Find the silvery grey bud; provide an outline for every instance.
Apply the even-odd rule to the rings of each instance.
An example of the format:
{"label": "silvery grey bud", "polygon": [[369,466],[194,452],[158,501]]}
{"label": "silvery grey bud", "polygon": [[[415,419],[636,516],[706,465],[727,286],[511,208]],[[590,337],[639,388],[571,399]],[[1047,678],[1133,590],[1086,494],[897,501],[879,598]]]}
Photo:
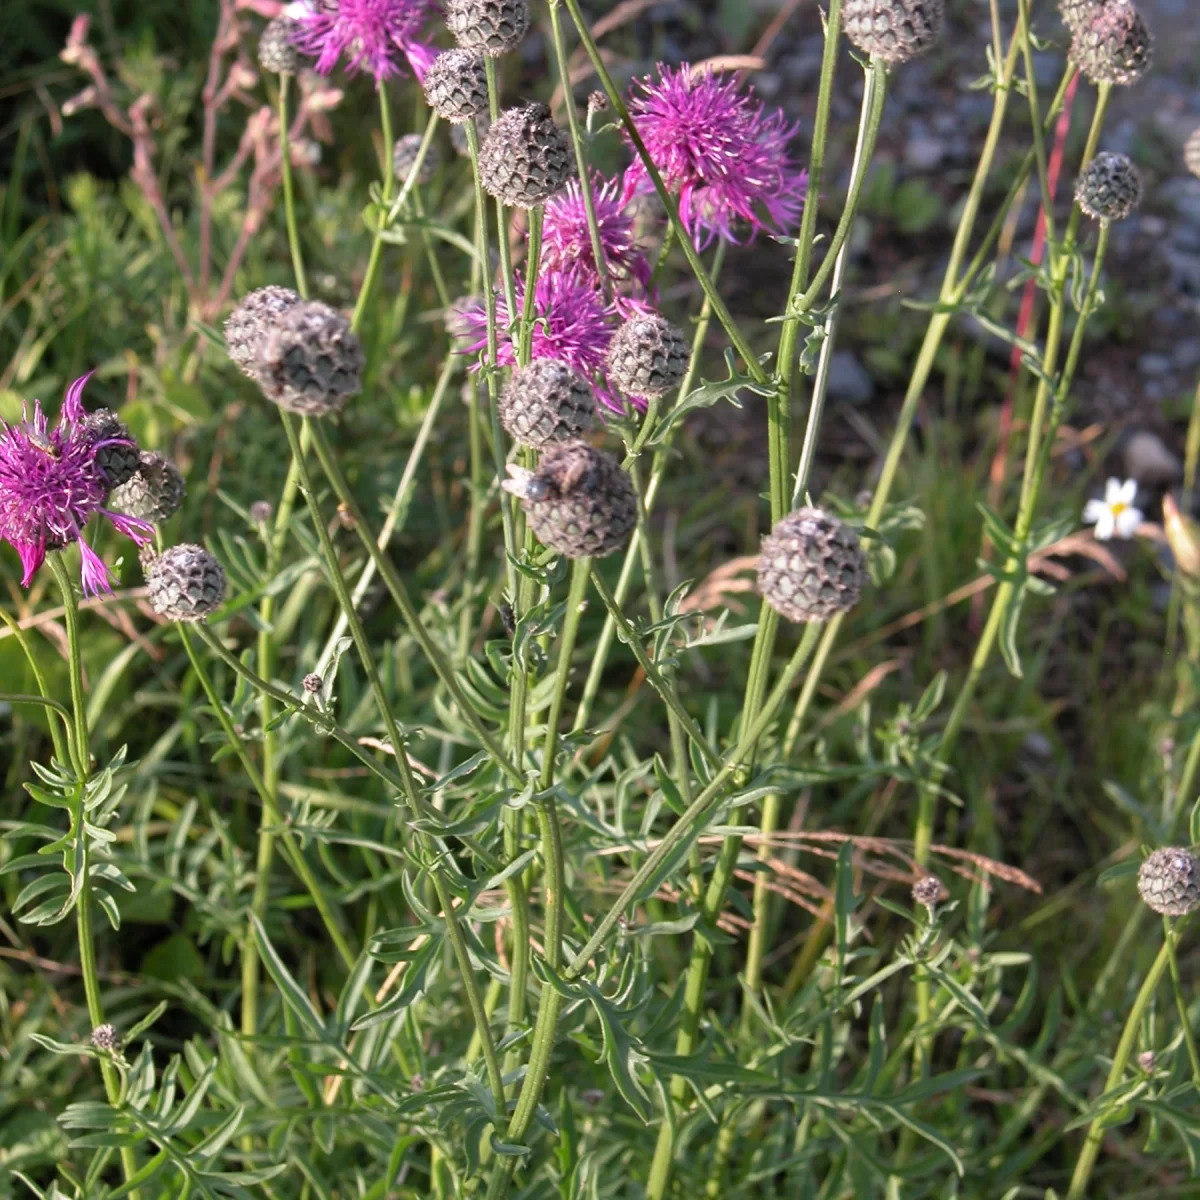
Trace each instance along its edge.
{"label": "silvery grey bud", "polygon": [[186,491],[184,478],[175,464],[156,452],[146,451],[139,454],[137,470],[128,480],[110,493],[109,506],[119,512],[138,519],[155,523],[165,521],[181,507]]}
{"label": "silvery grey bud", "polygon": [[438,116],[456,126],[487,112],[489,105],[485,64],[482,56],[470,50],[454,49],[440,53],[429,67],[422,85],[427,102]]}
{"label": "silvery grey bud", "polygon": [[317,417],[339,410],[348,398],[360,392],[365,356],[359,339],[344,316],[334,308],[321,302],[303,302],[289,309],[267,333],[255,364],[255,376],[265,396],[282,409],[303,415]]}
{"label": "silvery grey bud", "polygon": [[1153,912],[1170,916],[1181,916],[1191,912],[1200,904],[1200,861],[1187,848],[1169,847],[1153,851],[1141,865],[1138,876],[1138,890],[1142,899]]}
{"label": "silvery grey bud", "polygon": [[560,191],[575,173],[576,163],[568,138],[552,119],[548,106],[539,102],[505,111],[491,126],[481,148],[479,159],[480,179],[488,193],[506,205],[528,209],[539,206]]}
{"label": "silvery grey bud", "polygon": [[[423,138],[417,134],[407,134],[396,141],[393,153],[393,165],[395,178],[403,185],[407,182],[419,154]],[[415,182],[420,185],[428,184],[433,178],[441,165],[441,156],[435,145],[431,143],[427,149]]]}
{"label": "silvery grey bud", "polygon": [[279,16],[269,22],[261,35],[258,46],[258,60],[263,69],[271,73],[293,75],[299,71],[302,61],[301,56],[292,40],[299,23],[286,16]]}
{"label": "silvery grey bud", "polygon": [[285,313],[303,301],[299,293],[288,287],[268,286],[251,291],[235,307],[226,321],[224,329],[227,352],[235,364],[247,375],[254,377],[256,360],[268,332]]}
{"label": "silvery grey bud", "polygon": [[145,571],[149,602],[154,611],[168,620],[193,622],[204,619],[219,608],[225,597],[227,584],[224,569],[216,558],[202,547],[192,544],[182,544],[172,547],[152,559]]}
{"label": "silvery grey bud", "polygon": [[757,579],[758,591],[769,604],[787,620],[801,623],[827,619],[850,610],[859,601],[868,576],[866,555],[854,530],[836,517],[817,508],[805,507],[786,515],[762,541]]}
{"label": "silvery grey bud", "polygon": [[93,1029],[90,1036],[90,1043],[94,1048],[113,1053],[119,1053],[123,1044],[121,1036],[112,1024],[102,1024]]}
{"label": "silvery grey bud", "polygon": [[672,324],[655,314],[637,313],[623,322],[611,340],[606,359],[606,370],[610,381],[628,395],[652,398],[661,397],[678,387],[686,374],[690,356],[690,348],[682,333]]}
{"label": "silvery grey bud", "polygon": [[459,47],[495,57],[515,49],[525,37],[530,25],[530,13],[529,0],[445,0],[446,22]]}
{"label": "silvery grey bud", "polygon": [[905,62],[926,53],[940,40],[944,18],[944,0],[845,0],[842,9],[843,25],[848,39],[861,52],[878,58],[890,66]]}

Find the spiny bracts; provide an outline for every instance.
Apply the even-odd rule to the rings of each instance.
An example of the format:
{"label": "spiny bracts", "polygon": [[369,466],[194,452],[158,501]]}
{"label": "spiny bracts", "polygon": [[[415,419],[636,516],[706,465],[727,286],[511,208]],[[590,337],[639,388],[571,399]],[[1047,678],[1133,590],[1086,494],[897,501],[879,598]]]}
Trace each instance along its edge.
{"label": "spiny bracts", "polygon": [[1141,202],[1142,184],[1140,174],[1126,155],[1102,151],[1095,155],[1077,180],[1075,196],[1082,211],[1094,219],[1107,222],[1126,219]]}
{"label": "spiny bracts", "polygon": [[226,576],[220,562],[203,547],[187,543],[174,546],[150,558],[145,567],[148,598],[152,609],[167,620],[192,622],[204,619],[220,606],[226,594]]}
{"label": "spiny bracts", "polygon": [[843,24],[847,36],[853,45],[863,53],[879,58],[890,67],[927,53],[940,40],[944,18],[944,0],[845,0],[842,10]]}
{"label": "spiny bracts", "polygon": [[679,386],[686,373],[690,357],[690,347],[680,330],[656,314],[637,313],[625,321],[616,331],[609,346],[606,359],[606,369],[609,381],[628,395],[651,398],[661,397]]}
{"label": "spiny bracts", "polygon": [[566,364],[554,359],[538,359],[525,367],[516,369],[498,398],[498,411],[502,425],[516,442],[525,446],[539,448],[549,443],[571,441],[588,432],[594,423],[597,408],[592,386]]}
{"label": "spiny bracts", "polygon": [[1138,890],[1142,899],[1153,912],[1169,916],[1182,916],[1200,906],[1200,861],[1188,848],[1168,847],[1153,851],[1142,863],[1138,876]]}
{"label": "spiny bracts", "polygon": [[838,518],[818,508],[806,507],[785,515],[762,541],[758,571],[758,590],[768,604],[788,620],[801,623],[828,619],[852,609],[860,598],[868,575],[866,556],[856,532]]}
{"label": "spiny bracts", "polygon": [[157,452],[147,451],[139,454],[136,470],[125,482],[111,493],[109,503],[118,512],[153,523],[165,521],[181,507],[186,491],[185,479],[175,464]]}
{"label": "spiny bracts", "polygon": [[637,522],[637,497],[628,475],[612,457],[579,440],[551,445],[543,454],[535,472],[509,465],[510,479],[503,482],[504,489],[520,497],[531,529],[546,547],[571,559],[605,556],[625,546]]}
{"label": "spiny bracts", "polygon": [[255,376],[265,396],[281,408],[301,415],[317,417],[339,410],[348,398],[360,392],[365,356],[359,339],[344,316],[334,308],[321,302],[303,302],[289,309],[267,333],[255,364]]}
{"label": "spiny bracts", "polygon": [[459,125],[486,112],[488,105],[486,70],[482,56],[470,50],[453,49],[441,53],[435,58],[426,74],[422,85],[427,102],[438,116],[454,125]]}
{"label": "spiny bracts", "polygon": [[558,192],[575,173],[576,164],[569,140],[552,119],[548,105],[532,103],[522,107],[506,110],[491,126],[480,150],[479,169],[483,185],[489,194],[508,206],[529,209],[542,204]]}
{"label": "spiny bracts", "polygon": [[290,288],[272,285],[257,289],[247,294],[233,309],[224,326],[226,348],[230,358],[245,374],[254,377],[256,360],[268,332],[285,313],[303,301],[299,293]]}

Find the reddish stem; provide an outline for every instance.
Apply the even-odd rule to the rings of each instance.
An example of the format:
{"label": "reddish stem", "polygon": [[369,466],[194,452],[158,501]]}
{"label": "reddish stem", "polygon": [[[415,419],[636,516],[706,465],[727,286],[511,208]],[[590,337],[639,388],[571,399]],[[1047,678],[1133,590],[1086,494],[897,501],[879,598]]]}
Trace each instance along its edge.
{"label": "reddish stem", "polygon": [[[988,506],[994,510],[999,507],[1008,470],[1015,398],[1021,372],[1023,352],[1018,345],[1013,345],[1010,355],[1010,371],[1007,391],[999,413],[997,447],[989,470]],[[1047,168],[1048,190],[1052,204],[1056,195],[1079,77],[1078,71],[1069,82],[1055,129],[1055,140]],[[1037,291],[1035,279],[1031,276],[1024,285],[1016,328],[1017,337],[1026,341],[1034,324]],[[1040,205],[1029,259],[1036,266],[1040,266],[1045,252],[1046,234],[1046,215],[1044,206]],[[981,623],[983,595],[979,594],[973,599],[970,618],[970,628],[977,633]],[[991,557],[992,545],[985,535],[982,546],[982,556],[985,561]]]}

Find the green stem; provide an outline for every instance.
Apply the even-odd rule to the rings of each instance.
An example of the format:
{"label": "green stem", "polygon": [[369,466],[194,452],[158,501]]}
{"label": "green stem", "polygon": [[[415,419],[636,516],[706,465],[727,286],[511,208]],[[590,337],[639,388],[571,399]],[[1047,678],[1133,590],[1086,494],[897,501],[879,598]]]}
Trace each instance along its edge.
{"label": "green stem", "polygon": [[751,376],[760,383],[767,383],[767,374],[734,320],[704,265],[691,238],[681,224],[677,202],[667,190],[660,173],[649,153],[599,51],[580,9],[578,0],[564,0],[582,43],[613,109],[621,122],[663,205],[693,272],[710,303],[714,314],[725,329],[734,347]]}
{"label": "green stem", "polygon": [[[283,824],[275,798],[249,754],[196,651],[188,627],[182,623],[177,627],[187,656],[229,745],[233,749],[263,808],[262,826],[269,832],[271,827],[280,828]],[[356,953],[345,937],[335,911],[292,834],[285,832],[283,836],[284,856],[306,889],[338,954],[348,971],[354,968]],[[248,1005],[252,1008],[251,1021],[243,1014],[243,1027],[257,1024],[258,960],[256,952],[243,952],[243,1009]],[[230,655],[206,626],[198,625],[195,630],[207,646],[217,650],[221,659],[244,674],[238,661]],[[261,919],[267,908],[264,902],[262,912],[254,911]],[[253,933],[247,930],[247,940],[253,942]],[[258,899],[258,879],[254,899]]]}
{"label": "green stem", "polygon": [[736,746],[716,775],[667,832],[595,927],[589,940],[573,957],[565,975],[569,979],[581,976],[592,956],[605,944],[621,918],[663,864],[709,813],[716,808],[724,796],[726,785],[735,772],[744,769],[746,760],[772,720],[804,666],[811,648],[806,637],[797,648],[756,719],[743,730]]}
{"label": "green stem", "polygon": [[602,574],[598,569],[593,568],[592,574],[594,584],[615,622],[621,639],[629,645],[637,661],[645,673],[648,680],[670,710],[680,721],[683,727],[709,763],[717,767],[721,766],[721,757],[711,746],[695,721],[684,706],[673,683],[664,677],[649,657],[637,634],[630,625]]}
{"label": "green stem", "polygon": [[611,296],[611,284],[597,218],[585,142],[579,123],[561,20],[560,0],[550,0],[549,9],[556,60],[570,135],[575,155],[580,188],[583,199],[593,258],[603,294]]}
{"label": "green stem", "polygon": [[[495,286],[491,277],[486,197],[479,172],[479,140],[474,121],[467,121],[465,127],[474,183],[476,216],[476,239],[480,249],[484,273],[483,288],[486,318],[487,356],[484,370],[488,391],[493,453],[497,478],[503,481],[506,461],[504,435],[499,421],[497,400],[499,371],[498,352],[498,339]],[[505,551],[507,584],[510,597],[515,601],[518,593],[518,576],[515,565],[517,553],[516,529],[512,497],[501,489],[499,496]]]}
{"label": "green stem", "polygon": [[[887,72],[883,63],[874,58],[865,72],[859,127],[845,208],[827,255],[812,286],[801,301],[799,311],[807,311],[806,301],[811,294],[814,298],[826,267],[831,267],[831,302],[835,305],[826,318],[802,450],[791,498],[791,506],[796,507],[803,501],[815,457],[840,313],[844,304],[841,294],[848,257],[848,234],[852,226],[874,150],[886,100]],[[785,506],[778,514],[772,513],[773,520],[778,520],[787,510]],[[784,495],[788,492],[785,472]]]}
{"label": "green stem", "polygon": [[539,206],[529,211],[528,251],[526,262],[524,305],[521,318],[518,358],[519,365],[528,365],[532,354],[532,340],[536,310],[535,299],[541,256],[543,221],[543,208]]}
{"label": "green stem", "polygon": [[1173,991],[1189,1061],[1192,1069],[1194,1086],[1200,1087],[1200,1059],[1183,990],[1176,952],[1176,937],[1170,918],[1163,916],[1163,924],[1165,945],[1168,952]]}
{"label": "green stem", "polygon": [[[81,970],[90,1025],[93,1030],[105,1023],[98,973],[87,841],[82,835],[84,794],[90,774],[89,737],[82,674],[82,652],[78,616],[78,605],[73,584],[67,572],[61,552],[52,550],[46,558],[61,593],[66,627],[72,715],[68,745],[76,774],[75,805],[79,806],[72,814],[72,820],[81,836],[79,852],[85,860],[76,867],[81,871],[82,883],[76,903],[76,920]],[[121,1104],[121,1084],[116,1068],[106,1057],[99,1062],[108,1103],[115,1108]],[[125,1181],[131,1180],[137,1173],[136,1158],[132,1147],[122,1147],[120,1154]],[[139,1193],[135,1190],[130,1193],[132,1200],[138,1200]]]}
{"label": "green stem", "polygon": [[[1116,1088],[1122,1080],[1138,1035],[1143,1015],[1169,962],[1170,956],[1169,939],[1161,949],[1143,982],[1128,1016],[1114,1056],[1104,1089],[1106,1093]],[[1075,1166],[1066,1200],[1084,1200],[1088,1183],[1103,1141],[1105,1125],[1105,1114],[1098,1114],[1091,1123],[1085,1141]]]}
{"label": "green stem", "polygon": [[[351,328],[357,332],[361,325],[380,267],[384,243],[381,234],[383,230],[384,218],[381,212],[377,217],[377,226],[373,231],[373,240],[367,266],[359,292],[351,320]],[[394,181],[394,142],[386,83],[380,82],[378,88],[383,149],[382,208],[387,208],[392,200]]]}
{"label": "green stem", "polygon": [[[841,31],[841,0],[829,0],[825,24],[825,38],[817,103],[814,121],[806,191],[790,288],[784,312],[789,314],[806,287],[816,238],[815,233],[823,182],[828,130]],[[769,444],[772,518],[777,521],[786,511],[786,482],[790,469],[790,417],[797,363],[797,349],[801,324],[798,320],[785,320],[781,327],[777,360],[779,384],[769,410],[769,420],[782,425],[782,433],[773,436]],[[778,490],[778,481],[783,481],[783,491]]]}
{"label": "green stem", "polygon": [[[1054,256],[1055,265],[1050,296],[1050,318],[1031,418],[1023,482],[1014,534],[1018,543],[1024,543],[1031,531],[1043,479],[1077,365],[1088,320],[1095,305],[1101,269],[1108,242],[1108,223],[1102,223],[1088,288],[1069,347],[1061,378],[1051,385],[1057,366],[1065,317],[1067,279],[1079,215],[1078,207],[1073,210],[1061,253]],[[1006,578],[997,588],[989,618],[977,644],[966,679],[959,690],[939,741],[931,778],[920,790],[913,854],[921,865],[927,860],[936,818],[940,783],[978,685],[1018,592],[1015,584]],[[1091,160],[1107,106],[1108,88],[1102,84],[1082,165]],[[1021,564],[1010,557],[1004,570],[1014,572]]]}
{"label": "green stem", "polygon": [[330,447],[322,426],[313,425],[313,439],[318,458],[339,502],[344,506],[364,547],[375,562],[379,573],[418,645],[458,707],[462,718],[510,781],[521,791],[525,782],[523,774],[508,758],[496,737],[485,727],[459,683],[452,665],[442,649],[424,626],[393,563],[380,549]]}
{"label": "green stem", "polygon": [[[573,724],[573,732],[586,727],[590,719],[616,632],[615,618],[609,613],[604,623]],[[701,352],[711,321],[711,306],[705,297],[695,328],[687,373],[679,390],[679,396],[687,397],[698,372]],[[667,467],[670,437],[656,450],[653,460],[642,506],[646,517],[652,512]],[[625,553],[615,592],[618,606],[624,608],[638,558],[642,527],[640,522]],[[727,246],[723,241],[717,248],[712,270],[714,279],[719,277]],[[633,449],[640,450],[651,430],[645,425]]]}
{"label": "green stem", "polygon": [[[449,354],[444,364],[376,541],[380,551],[385,551],[396,533],[403,529],[408,516],[416,476],[457,367],[454,354]],[[346,613],[340,611],[334,627],[326,640],[314,671],[322,676],[332,660],[337,644],[347,631]],[[375,559],[369,559],[356,579],[352,594],[355,611],[359,608],[377,573]],[[302,428],[302,445],[311,443],[311,430],[307,425]]]}
{"label": "green stem", "polygon": [[293,179],[289,151],[288,96],[291,76],[283,73],[279,79],[278,114],[283,192],[288,243],[298,292],[302,297],[307,298],[308,292],[295,208]]}
{"label": "green stem", "polygon": [[[510,1143],[520,1144],[530,1128],[548,1075],[562,998],[555,988],[545,983],[541,989],[529,1063],[505,1138]],[[574,561],[559,647],[554,690],[546,731],[539,785],[544,793],[553,783],[558,733],[591,565],[589,557]],[[545,869],[545,962],[553,972],[562,970],[562,926],[565,879],[563,843],[556,805],[552,797],[547,794],[537,799],[537,816]],[[499,1156],[496,1162],[486,1195],[493,1200],[504,1195],[510,1184],[516,1165],[510,1156]]]}

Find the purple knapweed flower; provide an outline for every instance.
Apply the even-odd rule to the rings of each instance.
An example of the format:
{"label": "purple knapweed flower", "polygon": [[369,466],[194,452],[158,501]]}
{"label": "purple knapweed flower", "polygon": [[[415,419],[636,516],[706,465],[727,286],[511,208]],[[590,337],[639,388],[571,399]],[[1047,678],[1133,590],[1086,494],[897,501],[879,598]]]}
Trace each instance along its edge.
{"label": "purple knapweed flower", "polygon": [[[532,334],[532,359],[548,358],[562,361],[584,377],[592,378],[603,368],[607,349],[612,337],[615,311],[593,285],[576,271],[545,271],[540,273],[535,290],[534,309],[536,316]],[[515,279],[516,322],[509,333],[510,320],[507,302],[502,291],[497,292],[498,361],[502,365],[514,365],[517,360],[515,339],[524,305],[525,284],[519,273]],[[476,301],[460,313],[463,326],[474,340],[465,349],[466,354],[486,350],[486,312],[482,301]]]}
{"label": "purple knapweed flower", "polygon": [[0,540],[9,542],[18,552],[23,568],[22,585],[28,587],[49,550],[61,549],[73,542],[78,542],[82,559],[82,585],[85,596],[111,591],[109,569],[83,539],[83,529],[94,514],[106,516],[119,531],[140,545],[146,542],[154,528],[145,522],[103,508],[110,486],[97,460],[97,451],[125,438],[95,438],[84,423],[85,414],[80,397],[91,373],[76,380],[66,393],[57,425],[52,428],[37,401],[31,419],[26,408],[21,422],[11,426],[0,420]]}
{"label": "purple knapweed flower", "polygon": [[[652,273],[651,265],[635,234],[634,219],[621,195],[619,180],[592,174],[592,195],[602,252],[610,279],[618,286],[632,285],[632,293],[644,295],[648,289]],[[592,245],[582,187],[579,180],[571,180],[561,192],[546,203],[544,213],[542,261],[545,268],[552,271],[574,269],[583,277],[598,286],[600,281]]]}
{"label": "purple knapweed flower", "polygon": [[315,70],[321,74],[329,74],[343,58],[348,72],[368,71],[378,84],[402,72],[400,57],[405,57],[419,82],[436,56],[437,48],[421,40],[420,36],[434,9],[431,0],[299,0],[284,11],[299,24],[292,41],[301,52],[315,58]]}
{"label": "purple knapweed flower", "polygon": [[[762,230],[778,234],[796,226],[806,192],[807,173],[788,155],[788,143],[797,131],[778,108],[771,112],[751,93],[741,92],[735,79],[720,77],[707,68],[695,73],[687,63],[673,69],[659,64],[657,81],[649,78],[636,81],[641,94],[631,96],[629,108],[640,135],[668,190],[677,195],[682,225],[703,248],[718,238],[736,242],[734,222],[747,222],[752,237]],[[625,199],[652,188],[643,163],[638,157],[626,172]]]}

